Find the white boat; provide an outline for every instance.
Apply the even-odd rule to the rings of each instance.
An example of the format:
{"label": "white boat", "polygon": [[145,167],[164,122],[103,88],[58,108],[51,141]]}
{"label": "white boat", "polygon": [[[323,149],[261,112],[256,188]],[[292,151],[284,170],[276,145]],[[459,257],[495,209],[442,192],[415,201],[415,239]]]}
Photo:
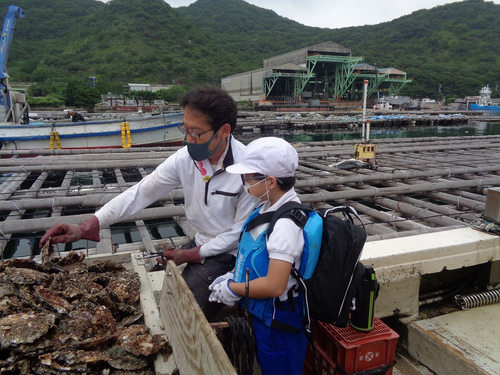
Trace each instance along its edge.
{"label": "white boat", "polygon": [[375,104],[373,108],[375,109],[384,110],[388,110],[392,109],[392,105],[389,102],[384,96],[383,98],[379,99],[377,103],[378,104]]}
{"label": "white boat", "polygon": [[0,148],[8,150],[54,149],[111,148],[180,144],[185,136],[177,129],[182,121],[182,112],[153,115],[131,115],[120,119],[96,121],[68,122],[31,122],[29,115],[29,106],[24,93],[12,91],[9,85],[6,63],[17,19],[24,18],[24,10],[16,6],[10,5],[6,14],[0,40]]}
{"label": "white boat", "polygon": [[494,105],[492,100],[491,97],[492,90],[490,89],[489,85],[482,87],[480,91],[480,96],[477,102],[477,104],[475,103],[470,103],[469,105],[469,109],[472,110],[481,110],[496,111],[500,110],[500,106],[498,105]]}
{"label": "white boat", "polygon": [[182,121],[182,112],[166,113],[151,115],[129,115],[120,119],[78,122],[29,122],[25,124],[18,122],[6,122],[0,123],[0,149],[5,150],[50,149],[63,149],[124,148],[142,146],[158,146],[181,145],[185,136],[177,129]]}

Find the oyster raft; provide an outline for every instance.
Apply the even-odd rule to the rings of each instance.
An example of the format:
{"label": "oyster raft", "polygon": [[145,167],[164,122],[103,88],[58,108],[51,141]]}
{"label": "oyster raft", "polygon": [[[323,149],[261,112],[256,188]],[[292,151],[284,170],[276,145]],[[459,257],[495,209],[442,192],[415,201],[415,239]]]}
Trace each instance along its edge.
{"label": "oyster raft", "polygon": [[148,327],[141,323],[142,313],[138,305],[140,285],[139,276],[125,269],[122,265],[108,261],[96,261],[89,265],[83,263],[84,255],[71,252],[62,258],[52,258],[53,252],[51,244],[42,249],[42,264],[30,260],[10,259],[0,265],[0,374],[130,374],[144,375],[154,374],[152,359],[158,352],[168,356],[172,349],[161,335],[152,335]]}

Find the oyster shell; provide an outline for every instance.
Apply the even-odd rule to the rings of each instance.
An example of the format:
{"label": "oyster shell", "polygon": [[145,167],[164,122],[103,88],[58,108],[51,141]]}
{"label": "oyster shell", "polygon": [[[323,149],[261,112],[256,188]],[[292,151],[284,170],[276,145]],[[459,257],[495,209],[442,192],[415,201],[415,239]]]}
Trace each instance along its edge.
{"label": "oyster shell", "polygon": [[155,375],[155,372],[152,370],[148,368],[143,368],[145,369],[136,370],[130,371],[132,370],[116,370],[116,369],[112,371],[111,375]]}
{"label": "oyster shell", "polygon": [[39,298],[41,299],[48,305],[57,312],[62,314],[63,313],[67,313],[72,310],[72,305],[68,301],[63,298],[59,297],[59,296],[48,289],[42,286],[35,286],[35,290]]}
{"label": "oyster shell", "polygon": [[53,237],[49,237],[46,242],[41,251],[41,257],[42,265],[46,264],[51,259],[54,252],[53,246],[51,243],[51,238]]}
{"label": "oyster shell", "polygon": [[12,259],[7,259],[3,261],[0,265],[0,272],[1,272],[7,268],[32,268],[39,269],[40,265],[36,263],[29,259],[11,258]]}
{"label": "oyster shell", "polygon": [[17,295],[18,291],[18,290],[14,284],[6,282],[0,282],[0,298],[3,298],[7,296],[13,296]]}
{"label": "oyster shell", "polygon": [[138,370],[143,368],[148,365],[148,361],[143,357],[139,357],[127,352],[124,348],[118,346],[114,346],[109,349],[106,352],[112,359],[108,362],[113,368],[121,370]]}
{"label": "oyster shell", "polygon": [[140,279],[138,274],[132,274],[128,272],[120,272],[117,276],[112,278],[106,287],[112,291],[118,297],[120,301],[126,304],[132,305],[138,301],[140,297]]}
{"label": "oyster shell", "polygon": [[66,343],[71,341],[76,342],[108,335],[116,332],[116,323],[111,313],[107,307],[90,303],[77,305],[74,310],[70,312],[66,318],[60,321],[58,329],[57,338],[62,342]]}
{"label": "oyster shell", "polygon": [[51,280],[51,276],[47,274],[33,269],[27,268],[11,268],[9,267],[2,271],[0,275],[0,281],[14,283],[12,284],[29,285],[35,284],[40,285],[45,284]]}
{"label": "oyster shell", "polygon": [[0,341],[2,349],[24,343],[31,343],[43,336],[55,324],[55,316],[52,314],[13,314],[0,319]]}
{"label": "oyster shell", "polygon": [[138,275],[127,270],[121,265],[108,261],[97,261],[89,265],[82,262],[86,256],[71,252],[64,258],[53,257],[48,248],[41,266],[33,261],[8,260],[0,266],[0,373],[44,375],[62,374],[137,375],[152,375],[151,356],[160,351],[172,350],[161,335],[151,335],[148,327],[139,323],[143,315],[137,303],[140,297],[140,279]]}
{"label": "oyster shell", "polygon": [[148,327],[144,325],[132,325],[124,328],[118,332],[116,344],[124,348],[128,352],[138,356],[148,356],[157,353],[166,347],[166,343],[160,335],[151,335]]}

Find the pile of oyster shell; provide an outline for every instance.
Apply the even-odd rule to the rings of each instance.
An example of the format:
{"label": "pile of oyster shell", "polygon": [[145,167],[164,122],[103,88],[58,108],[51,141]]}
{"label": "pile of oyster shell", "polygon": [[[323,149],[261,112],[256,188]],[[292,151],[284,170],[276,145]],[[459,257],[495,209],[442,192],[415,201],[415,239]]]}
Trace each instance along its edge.
{"label": "pile of oyster shell", "polygon": [[111,261],[96,261],[89,265],[82,262],[85,256],[71,251],[67,256],[53,259],[42,251],[42,264],[26,259],[9,259],[0,265],[0,374],[153,374],[152,357],[160,351],[167,355],[171,353],[171,348],[161,335],[151,335],[149,328],[141,323],[142,313],[138,304],[140,293],[140,280],[138,275],[127,270],[121,265]]}

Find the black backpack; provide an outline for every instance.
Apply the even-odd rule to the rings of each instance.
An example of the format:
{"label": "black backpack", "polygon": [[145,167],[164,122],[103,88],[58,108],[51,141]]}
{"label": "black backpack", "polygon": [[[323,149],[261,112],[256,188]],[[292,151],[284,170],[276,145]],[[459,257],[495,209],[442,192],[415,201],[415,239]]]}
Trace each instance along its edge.
{"label": "black backpack", "polygon": [[[372,267],[366,267],[359,261],[367,235],[361,220],[354,209],[348,206],[342,206],[317,212],[323,219],[323,232],[319,258],[315,269],[310,279],[304,279],[296,269],[292,267],[292,274],[297,280],[305,296],[305,319],[306,333],[310,334],[310,317],[340,327],[346,327],[351,316],[351,325],[358,330],[367,331],[371,330],[373,326],[373,315],[374,301],[378,294],[379,287]],[[276,221],[280,218],[291,218],[299,227],[304,227],[304,220],[300,220],[303,211],[313,211],[313,209],[296,202],[288,202],[279,208],[272,216],[267,234],[269,236],[273,230]],[[357,218],[362,226],[354,225],[353,217]],[[340,218],[334,213],[343,213],[344,219]]]}

